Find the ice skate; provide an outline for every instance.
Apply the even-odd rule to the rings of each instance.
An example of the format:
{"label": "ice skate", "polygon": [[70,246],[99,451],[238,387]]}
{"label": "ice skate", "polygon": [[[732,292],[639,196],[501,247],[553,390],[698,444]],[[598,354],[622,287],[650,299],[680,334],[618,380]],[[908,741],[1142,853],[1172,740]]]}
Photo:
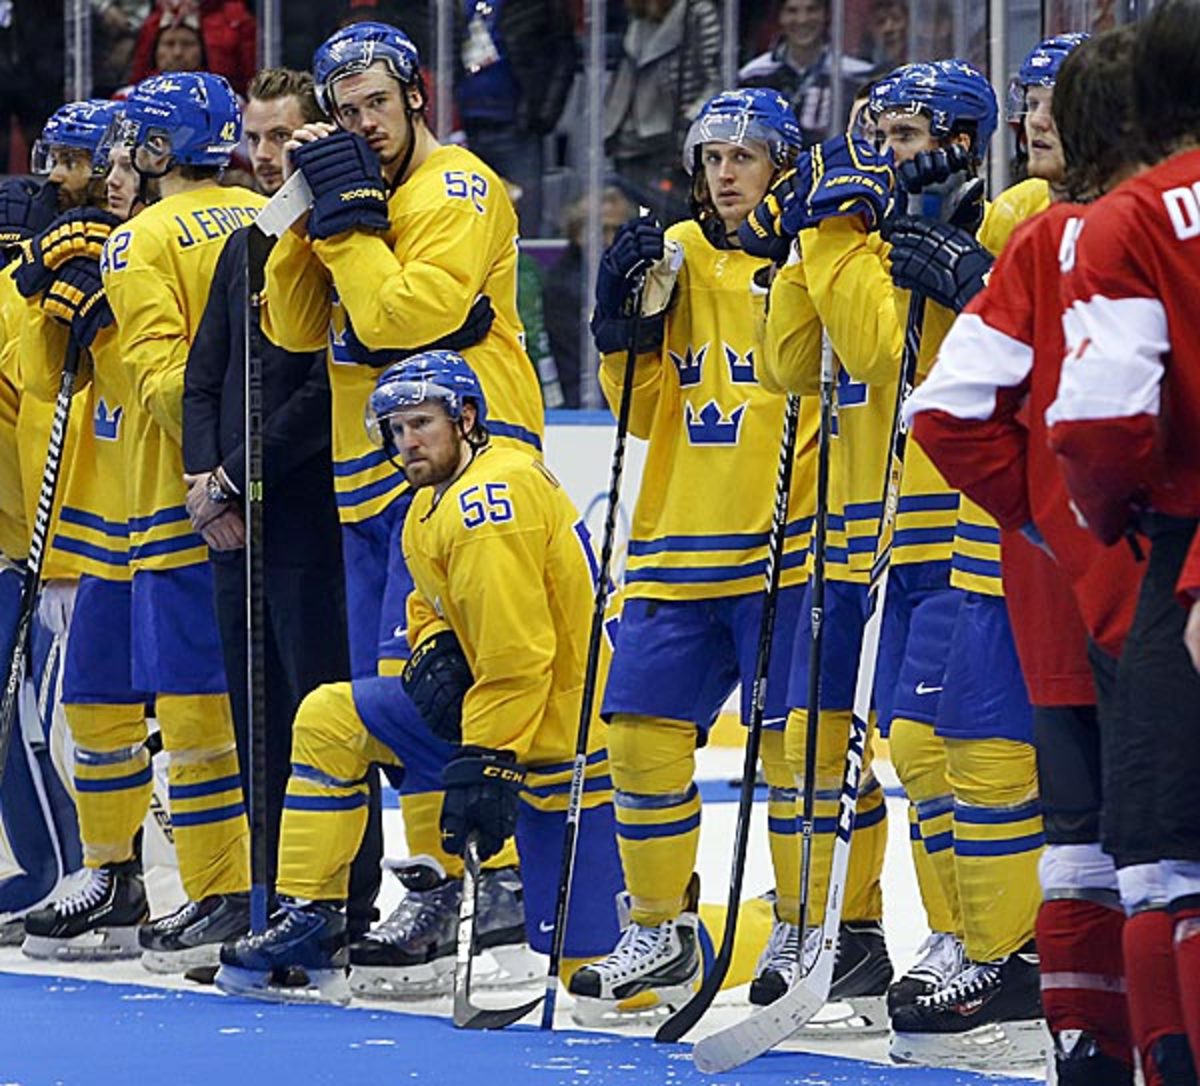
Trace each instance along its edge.
{"label": "ice skate", "polygon": [[1132,1066],[1107,1055],[1101,1051],[1090,1033],[1078,1030],[1067,1030],[1053,1036],[1053,1050],[1048,1067],[1047,1082],[1063,1086],[1134,1086],[1134,1072]]}
{"label": "ice skate", "polygon": [[[351,989],[358,997],[387,999],[426,999],[450,994],[453,985],[459,904],[462,890],[461,880],[448,878],[439,863],[428,856],[384,863],[405,886],[406,894],[389,918],[350,948]],[[523,896],[519,873],[514,867],[483,872],[479,889],[478,949],[489,951],[498,968],[479,970],[475,983],[481,987],[505,987],[535,981],[544,971],[544,960],[530,951],[525,938]]]}
{"label": "ice skate", "polygon": [[346,919],[341,907],[323,902],[310,902],[281,898],[279,910],[272,916],[272,923],[265,932],[243,936],[224,945],[220,952],[220,966],[215,979],[216,986],[224,993],[272,1002],[297,1003],[327,1002],[345,1005],[352,996],[347,980]]}
{"label": "ice skate", "polygon": [[613,951],[605,958],[583,967],[571,978],[568,989],[575,999],[572,1017],[578,1024],[591,1027],[616,1025],[646,1017],[658,1017],[683,1005],[692,995],[701,967],[698,945],[698,916],[693,912],[684,912],[677,918],[649,927],[631,922],[624,930]]}
{"label": "ice skate", "polygon": [[770,937],[759,959],[756,975],[751,984],[749,994],[750,1003],[757,1006],[764,1006],[777,1001],[800,977],[800,930],[798,925],[792,924],[775,917]]}
{"label": "ice skate", "polygon": [[218,966],[221,945],[249,931],[249,894],[210,895],[199,902],[188,901],[174,912],[143,926],[139,932],[139,942],[142,949],[142,964],[148,971],[163,974],[183,973],[192,969]]}
{"label": "ice skate", "polygon": [[[865,1036],[887,1032],[886,994],[894,973],[881,926],[878,922],[851,921],[841,923],[833,976],[827,1005],[796,1034],[809,1039],[826,1039],[845,1035]],[[810,969],[821,942],[821,929],[813,928],[807,933],[804,950],[805,970]]]}
{"label": "ice skate", "polygon": [[938,1065],[944,1064],[985,1069],[1013,1065],[1044,1064],[1051,1043],[1042,1018],[1037,954],[1032,941],[1003,960],[991,962],[968,962],[966,968],[935,993],[919,996],[911,1006],[896,1008],[892,1021],[894,1032],[890,1053],[894,1061]]}
{"label": "ice skate", "polygon": [[139,955],[138,928],[149,916],[142,875],[136,859],[117,864],[108,864],[89,870],[87,881],[63,898],[28,914],[24,919],[23,952],[30,958],[96,960],[135,958]]}
{"label": "ice skate", "polygon": [[918,996],[929,995],[946,985],[966,966],[965,952],[961,941],[954,934],[933,931],[918,950],[917,960],[903,976],[889,987],[887,995],[887,1007],[890,1016],[900,1007],[913,1004]]}

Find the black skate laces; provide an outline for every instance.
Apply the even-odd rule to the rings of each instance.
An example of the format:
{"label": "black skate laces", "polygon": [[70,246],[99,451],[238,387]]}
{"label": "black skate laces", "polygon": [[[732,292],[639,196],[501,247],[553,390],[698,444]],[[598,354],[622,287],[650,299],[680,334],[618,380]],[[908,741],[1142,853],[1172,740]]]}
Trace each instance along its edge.
{"label": "black skate laces", "polygon": [[83,912],[100,903],[110,890],[112,875],[103,868],[97,868],[92,871],[87,883],[60,901],[57,906],[57,911],[62,915],[72,915]]}
{"label": "black skate laces", "polygon": [[970,963],[965,970],[936,992],[929,995],[917,996],[917,1002],[927,1007],[942,1008],[959,1002],[986,994],[999,980],[1001,967],[999,963]]}

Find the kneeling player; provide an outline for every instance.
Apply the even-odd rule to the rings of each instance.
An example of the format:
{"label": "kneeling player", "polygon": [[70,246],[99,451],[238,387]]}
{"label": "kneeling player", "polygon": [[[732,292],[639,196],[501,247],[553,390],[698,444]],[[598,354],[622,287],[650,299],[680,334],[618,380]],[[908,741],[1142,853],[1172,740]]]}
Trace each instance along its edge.
{"label": "kneeling player", "polygon": [[[563,820],[582,695],[595,563],[579,514],[547,469],[524,453],[490,446],[486,428],[487,407],[478,378],[458,353],[430,350],[386,370],[370,400],[368,417],[417,492],[403,531],[403,551],[416,584],[408,602],[409,636],[417,663],[425,654],[443,656],[447,682],[460,675],[461,704],[451,695],[426,699],[421,681],[408,683],[431,725],[427,726],[397,676],[322,686],[305,699],[295,720],[292,769],[282,824],[277,886],[281,908],[268,932],[225,945],[217,983],[224,991],[268,999],[313,998],[347,1000],[344,907],[349,869],[366,821],[366,771],[371,762],[404,766],[405,786],[420,791],[445,786],[442,837],[451,853],[462,853],[469,835],[478,835],[480,857],[492,856],[515,833],[525,878],[527,938],[535,950],[549,950],[563,835]],[[610,950],[618,935],[614,897],[621,889],[602,725],[596,722],[591,737],[578,864],[589,874],[587,894],[572,895],[566,954],[592,957]],[[290,988],[280,981],[296,965],[306,971],[309,988]]]}

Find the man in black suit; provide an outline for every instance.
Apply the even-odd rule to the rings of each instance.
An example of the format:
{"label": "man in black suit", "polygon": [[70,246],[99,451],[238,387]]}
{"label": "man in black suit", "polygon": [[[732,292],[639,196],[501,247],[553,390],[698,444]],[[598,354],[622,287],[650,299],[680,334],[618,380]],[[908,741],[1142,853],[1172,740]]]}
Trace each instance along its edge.
{"label": "man in black suit", "polygon": [[[291,723],[302,698],[319,684],[350,678],[342,555],[332,480],[330,395],[324,351],[294,355],[262,338],[264,477],[264,545],[267,813],[267,848],[273,885],[280,818],[290,769]],[[184,399],[184,463],[190,488],[187,504],[193,525],[209,543],[214,575],[214,589],[245,790],[248,786],[246,598],[244,495],[244,337],[246,229],[230,236],[218,262],[205,313],[187,362]],[[258,189],[270,196],[282,185],[284,144],[304,123],[322,119],[309,74],[274,68],[259,73],[250,85],[244,127]],[[352,877],[349,919],[352,933],[366,932],[381,875],[382,836],[376,777],[372,772],[372,819]]]}

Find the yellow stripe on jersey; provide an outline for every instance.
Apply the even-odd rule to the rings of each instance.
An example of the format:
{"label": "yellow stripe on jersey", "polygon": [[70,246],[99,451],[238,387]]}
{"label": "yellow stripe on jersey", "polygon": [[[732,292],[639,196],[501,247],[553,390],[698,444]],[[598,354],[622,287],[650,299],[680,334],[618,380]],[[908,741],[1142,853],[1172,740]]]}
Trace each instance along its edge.
{"label": "yellow stripe on jersey", "polygon": [[411,350],[434,342],[459,329],[479,294],[488,295],[496,316],[488,334],[479,344],[461,351],[482,382],[488,408],[487,426],[496,445],[540,452],[544,428],[541,392],[536,372],[524,349],[524,334],[516,308],[516,215],[501,183],[491,169],[464,147],[439,146],[389,198],[390,230],[383,238],[356,231],[311,243],[288,231],[268,260],[264,329],[272,340],[289,350],[329,349],[329,375],[332,394],[334,482],[341,522],[359,522],[383,511],[407,485],[367,437],[363,423],[365,406],[381,370],[354,360],[346,346],[347,316],[358,340],[369,350]]}
{"label": "yellow stripe on jersey", "polygon": [[[639,358],[631,416],[631,432],[649,440],[643,479],[633,518],[626,571],[627,596],[667,599],[713,598],[761,591],[783,425],[785,397],[761,385],[758,372],[764,298],[752,289],[752,275],[765,264],[740,251],[715,249],[694,221],[671,226],[666,235],[683,246],[684,257],[660,352]],[[817,407],[807,400],[803,403],[789,500],[783,585],[800,584],[806,579],[808,539],[811,532]],[[603,357],[601,385],[614,411],[619,401],[625,363],[624,352]],[[814,313],[808,313],[808,336],[795,336],[799,349],[819,356],[820,341]]]}
{"label": "yellow stripe on jersey", "polygon": [[105,287],[116,321],[119,349],[129,387],[122,440],[130,443],[127,492],[132,566],[136,569],[174,569],[207,560],[207,551],[200,537],[190,530],[184,503],[186,497],[181,448],[184,375],[188,353],[205,309],[215,267],[229,233],[252,222],[264,201],[262,196],[235,186],[207,185],[165,197],[109,236],[100,262]]}
{"label": "yellow stripe on jersey", "polygon": [[1002,596],[1000,531],[995,521],[979,506],[963,495],[961,500],[954,542],[950,582],[953,587],[993,596]]}

